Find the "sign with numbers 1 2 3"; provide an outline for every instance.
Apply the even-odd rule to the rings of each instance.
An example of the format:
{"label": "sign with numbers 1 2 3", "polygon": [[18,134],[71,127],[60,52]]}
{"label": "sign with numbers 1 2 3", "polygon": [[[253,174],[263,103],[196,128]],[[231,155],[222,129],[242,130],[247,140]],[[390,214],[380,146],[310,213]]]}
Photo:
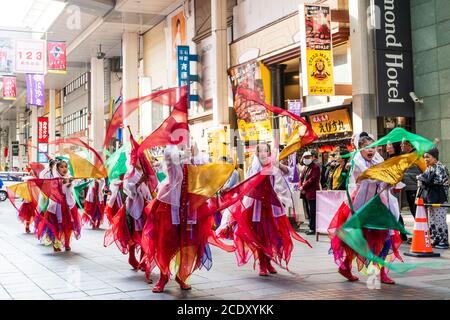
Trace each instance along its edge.
{"label": "sign with numbers 1 2 3", "polygon": [[34,74],[32,73],[45,74],[46,72],[46,42],[43,40],[16,40],[15,47],[15,73],[27,73]]}

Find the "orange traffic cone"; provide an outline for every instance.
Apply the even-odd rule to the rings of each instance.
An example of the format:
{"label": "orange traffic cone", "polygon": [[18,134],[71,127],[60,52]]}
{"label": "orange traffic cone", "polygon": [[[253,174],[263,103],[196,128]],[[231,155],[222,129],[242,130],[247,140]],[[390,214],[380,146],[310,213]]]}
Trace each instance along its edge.
{"label": "orange traffic cone", "polygon": [[409,253],[405,253],[406,256],[417,257],[440,257],[440,253],[433,253],[428,223],[426,210],[424,206],[424,202],[422,198],[418,198],[417,205],[415,221],[413,234],[413,238],[410,251]]}

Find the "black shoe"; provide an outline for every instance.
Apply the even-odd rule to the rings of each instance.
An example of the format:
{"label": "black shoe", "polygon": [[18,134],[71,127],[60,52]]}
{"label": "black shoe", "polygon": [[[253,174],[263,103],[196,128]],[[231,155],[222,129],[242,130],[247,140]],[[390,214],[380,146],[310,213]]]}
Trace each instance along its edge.
{"label": "black shoe", "polygon": [[306,230],[306,235],[315,235],[316,233],[316,232],[312,230],[308,230],[307,232]]}
{"label": "black shoe", "polygon": [[437,244],[439,245],[435,245],[434,248],[439,249],[449,249],[449,245],[447,244]]}

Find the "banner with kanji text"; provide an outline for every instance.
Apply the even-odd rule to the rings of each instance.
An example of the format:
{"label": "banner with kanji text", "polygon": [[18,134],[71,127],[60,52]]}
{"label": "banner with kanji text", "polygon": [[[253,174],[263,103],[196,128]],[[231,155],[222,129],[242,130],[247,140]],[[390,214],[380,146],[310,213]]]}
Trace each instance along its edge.
{"label": "banner with kanji text", "polygon": [[67,72],[66,53],[66,43],[63,41],[47,41],[48,73],[60,73],[64,74]]}
{"label": "banner with kanji text", "polygon": [[347,109],[341,109],[339,110],[322,113],[309,116],[310,122],[313,129],[315,133],[319,136],[323,136],[331,134],[344,133],[352,132],[352,128],[351,119]]}
{"label": "banner with kanji text", "polygon": [[31,105],[40,106],[44,106],[45,104],[44,78],[44,75],[34,74],[26,74],[27,94],[27,104]]}
{"label": "banner with kanji text", "polygon": [[2,98],[5,100],[16,100],[16,77],[14,76],[3,76],[2,83]]}

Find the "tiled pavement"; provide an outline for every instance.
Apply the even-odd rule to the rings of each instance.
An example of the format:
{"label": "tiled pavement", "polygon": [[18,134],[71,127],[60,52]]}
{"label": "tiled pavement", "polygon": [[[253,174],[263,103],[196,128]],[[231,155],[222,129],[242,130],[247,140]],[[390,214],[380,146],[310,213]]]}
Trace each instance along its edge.
{"label": "tiled pavement", "polygon": [[[438,269],[420,268],[403,275],[391,274],[397,282],[396,286],[382,285],[380,289],[369,289],[367,285],[367,276],[360,275],[360,281],[356,283],[349,283],[338,274],[332,258],[328,253],[329,243],[326,237],[322,237],[318,243],[314,238],[306,236],[315,248],[311,249],[296,242],[290,265],[290,272],[281,271],[276,275],[265,278],[259,277],[252,264],[237,268],[234,254],[225,253],[213,248],[213,266],[210,271],[200,270],[193,275],[191,282],[193,289],[187,292],[179,290],[174,281],[170,282],[165,293],[155,294],[151,292],[152,285],[145,283],[143,273],[130,270],[126,257],[121,254],[114,245],[108,248],[103,248],[103,238],[104,230],[94,231],[89,228],[83,229],[82,238],[78,241],[73,241],[72,251],[54,254],[52,249],[38,243],[34,236],[25,234],[23,225],[18,222],[15,211],[9,203],[4,202],[0,204],[0,299],[94,299],[98,300],[129,299],[243,299],[251,300],[262,299],[443,299],[450,299],[450,251],[440,251],[443,257],[438,260],[421,260],[405,257],[406,262],[441,261],[445,263]],[[412,218],[406,216],[408,226],[412,226]],[[158,275],[153,273],[152,277],[156,283]],[[405,245],[402,251],[406,251],[410,248]]]}

